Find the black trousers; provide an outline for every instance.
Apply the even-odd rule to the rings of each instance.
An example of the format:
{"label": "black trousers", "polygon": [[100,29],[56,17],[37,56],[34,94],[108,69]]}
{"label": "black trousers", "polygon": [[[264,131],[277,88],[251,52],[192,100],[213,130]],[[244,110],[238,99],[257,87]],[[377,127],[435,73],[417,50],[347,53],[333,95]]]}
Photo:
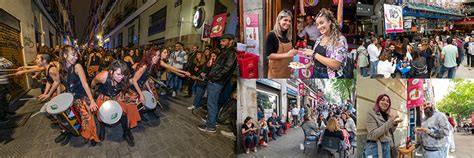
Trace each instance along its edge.
{"label": "black trousers", "polygon": [[[7,100],[7,96],[6,98],[7,93],[0,93],[0,119],[2,119],[6,117],[8,109],[9,109],[9,102]],[[8,92],[8,85],[0,85],[0,91],[3,92]]]}

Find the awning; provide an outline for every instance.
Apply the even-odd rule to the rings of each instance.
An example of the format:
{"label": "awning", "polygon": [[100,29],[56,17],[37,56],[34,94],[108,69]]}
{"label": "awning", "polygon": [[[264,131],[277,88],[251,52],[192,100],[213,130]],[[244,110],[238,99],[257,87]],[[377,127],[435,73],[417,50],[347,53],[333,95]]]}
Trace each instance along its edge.
{"label": "awning", "polygon": [[458,20],[454,22],[454,24],[459,25],[474,25],[474,19],[469,19],[471,20],[467,19],[463,19],[465,20]]}
{"label": "awning", "polygon": [[403,15],[406,16],[422,17],[424,18],[435,19],[456,20],[460,20],[461,18],[465,16],[459,11],[448,10],[446,9],[434,6],[430,6],[425,4],[421,4],[407,3],[407,4],[403,9]]}

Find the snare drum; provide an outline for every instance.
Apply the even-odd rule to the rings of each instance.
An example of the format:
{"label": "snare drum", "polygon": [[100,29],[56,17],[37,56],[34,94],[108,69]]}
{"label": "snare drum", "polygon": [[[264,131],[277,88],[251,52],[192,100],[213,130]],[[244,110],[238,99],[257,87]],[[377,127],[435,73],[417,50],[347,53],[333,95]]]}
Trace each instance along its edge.
{"label": "snare drum", "polygon": [[148,91],[142,91],[143,94],[145,98],[145,105],[144,105],[141,103],[137,105],[137,109],[140,111],[144,110],[148,110],[156,108],[156,99],[152,93]]}
{"label": "snare drum", "polygon": [[73,102],[74,98],[72,94],[70,93],[63,93],[59,95],[58,95],[45,104],[47,112],[57,119],[59,124],[60,124],[73,134],[73,135],[78,136],[80,135],[81,121],[79,113],[76,112],[73,107]]}
{"label": "snare drum", "polygon": [[117,101],[112,100],[108,100],[103,103],[102,103],[100,107],[97,115],[101,122],[105,123],[109,125],[113,125],[119,121],[122,116],[122,113],[123,111],[120,105]]}

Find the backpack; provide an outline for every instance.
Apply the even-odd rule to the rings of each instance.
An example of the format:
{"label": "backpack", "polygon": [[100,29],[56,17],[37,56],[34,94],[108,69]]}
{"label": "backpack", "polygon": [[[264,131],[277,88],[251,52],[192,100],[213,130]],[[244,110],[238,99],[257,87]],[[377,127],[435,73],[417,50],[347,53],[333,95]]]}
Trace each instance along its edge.
{"label": "backpack", "polygon": [[354,74],[354,65],[355,63],[353,58],[348,56],[349,57],[346,57],[345,61],[346,61],[344,65],[343,66],[343,73],[342,78],[353,78]]}

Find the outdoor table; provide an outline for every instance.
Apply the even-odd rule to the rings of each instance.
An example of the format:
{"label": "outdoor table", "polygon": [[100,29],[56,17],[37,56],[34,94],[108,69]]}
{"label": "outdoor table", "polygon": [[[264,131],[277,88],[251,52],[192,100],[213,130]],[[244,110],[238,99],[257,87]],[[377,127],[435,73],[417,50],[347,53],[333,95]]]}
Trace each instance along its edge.
{"label": "outdoor table", "polygon": [[404,158],[406,154],[408,157],[409,158],[413,158],[414,155],[413,154],[414,148],[415,150],[415,145],[413,145],[408,149],[405,148],[407,147],[399,147],[399,158]]}

